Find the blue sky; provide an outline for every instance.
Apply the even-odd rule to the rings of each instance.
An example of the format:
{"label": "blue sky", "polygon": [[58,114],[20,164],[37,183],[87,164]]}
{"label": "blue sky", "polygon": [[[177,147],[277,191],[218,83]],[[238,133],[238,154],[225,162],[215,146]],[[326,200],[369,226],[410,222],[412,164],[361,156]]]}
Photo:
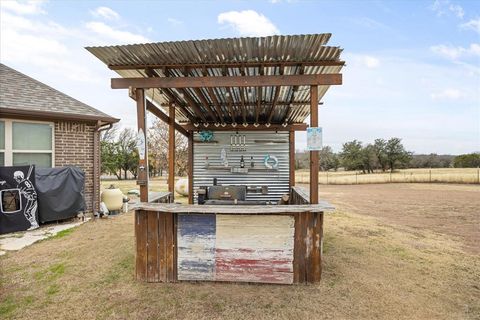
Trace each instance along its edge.
{"label": "blue sky", "polygon": [[[309,1],[192,1],[1,1],[0,61],[103,111],[120,118],[123,126],[134,127],[136,122],[134,104],[125,91],[109,89],[109,78],[117,76],[85,50],[84,46],[148,42],[278,34],[333,33],[329,44],[344,47],[343,58],[348,64],[343,71],[345,85],[332,87],[323,99],[324,103],[320,110],[320,124],[324,129],[324,143],[339,151],[343,142],[354,139],[370,142],[377,138],[401,137],[407,149],[420,153],[460,153],[480,151],[480,1],[439,0],[435,1]],[[305,147],[305,135],[301,133],[297,135],[297,147]]]}

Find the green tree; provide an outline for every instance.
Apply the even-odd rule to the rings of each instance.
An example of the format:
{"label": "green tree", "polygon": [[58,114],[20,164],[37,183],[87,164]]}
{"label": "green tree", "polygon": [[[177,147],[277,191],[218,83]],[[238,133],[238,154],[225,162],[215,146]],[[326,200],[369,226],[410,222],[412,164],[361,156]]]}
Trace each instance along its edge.
{"label": "green tree", "polygon": [[123,171],[124,179],[128,179],[126,178],[129,171],[136,179],[137,173],[137,169],[139,158],[138,153],[136,149],[136,135],[134,130],[130,128],[124,128],[120,133],[118,137],[118,153],[119,169]]}
{"label": "green tree", "polygon": [[101,172],[111,175],[116,175],[117,179],[121,179],[121,173],[119,169],[120,162],[118,150],[118,144],[116,140],[117,135],[118,131],[118,126],[116,123],[113,127],[108,130],[101,132],[100,139],[101,166]]}
{"label": "green tree", "polygon": [[120,162],[118,150],[118,145],[116,142],[108,141],[100,141],[101,151],[101,169],[102,173],[114,175],[120,180],[122,179],[121,173],[119,170]]}
{"label": "green tree", "polygon": [[357,140],[355,140],[348,142],[344,143],[342,147],[342,151],[340,155],[342,164],[345,170],[363,170],[362,151],[362,146],[361,142]]}
{"label": "green tree", "polygon": [[330,146],[325,146],[319,151],[320,165],[320,169],[323,171],[327,171],[333,169],[334,169],[336,172],[340,164],[340,161],[337,155],[335,154]]}
{"label": "green tree", "polygon": [[373,149],[375,153],[377,162],[383,172],[385,172],[387,168],[388,164],[386,152],[386,140],[384,139],[378,138],[380,139],[375,139],[373,146]]}
{"label": "green tree", "polygon": [[412,157],[412,153],[405,150],[400,138],[391,138],[386,142],[385,149],[386,158],[391,172],[393,172],[396,166],[403,166],[407,165],[410,161]]}
{"label": "green tree", "polygon": [[373,169],[374,169],[377,163],[377,156],[375,150],[374,145],[369,144],[361,149],[361,153],[362,169],[363,173],[373,173]]}
{"label": "green tree", "polygon": [[459,168],[471,168],[480,167],[480,153],[472,153],[470,154],[465,154],[457,156],[454,159],[454,167]]}

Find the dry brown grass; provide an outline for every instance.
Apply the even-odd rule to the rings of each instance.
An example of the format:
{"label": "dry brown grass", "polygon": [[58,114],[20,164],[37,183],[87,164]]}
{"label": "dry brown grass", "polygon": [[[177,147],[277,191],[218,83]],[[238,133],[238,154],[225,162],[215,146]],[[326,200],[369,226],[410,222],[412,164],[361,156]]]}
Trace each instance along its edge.
{"label": "dry brown grass", "polygon": [[[43,241],[16,253],[10,253],[0,258],[0,318],[11,319],[278,319],[480,319],[480,257],[465,249],[463,239],[432,227],[418,227],[389,218],[389,204],[385,202],[374,216],[363,213],[373,204],[349,201],[349,197],[359,189],[341,190],[339,186],[326,186],[321,189],[322,198],[331,199],[337,206],[337,212],[325,216],[325,228],[323,276],[321,284],[291,286],[209,283],[148,284],[133,280],[134,239],[132,214],[88,222],[64,237]],[[423,185],[430,192],[442,192],[444,198],[439,201],[446,206],[452,199],[448,187],[457,187],[446,185],[440,190]],[[448,209],[425,212],[433,219],[441,219]],[[478,189],[466,192],[465,197],[477,202]],[[404,208],[410,208],[409,193],[404,193]],[[450,221],[454,225],[463,218],[461,207],[458,216]],[[431,201],[439,202],[436,198],[429,196],[423,201],[431,207]],[[391,185],[392,198],[400,191],[395,188],[403,185]],[[369,189],[373,186],[344,186]],[[400,210],[396,202],[390,209]],[[376,198],[374,189],[369,196]],[[427,191],[419,188],[418,193]]]}
{"label": "dry brown grass", "polygon": [[[388,172],[381,172],[370,174],[363,174],[360,172],[352,171],[322,172],[319,173],[319,184],[363,184],[386,183],[451,183],[474,184],[479,184],[480,180],[479,169],[475,168],[437,168],[435,169],[408,169],[398,170],[391,174]],[[296,179],[297,183],[309,183],[309,170],[296,170]]]}

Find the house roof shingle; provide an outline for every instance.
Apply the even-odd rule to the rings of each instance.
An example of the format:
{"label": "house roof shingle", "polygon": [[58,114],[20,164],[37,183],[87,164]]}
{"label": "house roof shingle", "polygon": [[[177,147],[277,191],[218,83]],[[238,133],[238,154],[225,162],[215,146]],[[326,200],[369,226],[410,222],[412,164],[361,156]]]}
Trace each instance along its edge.
{"label": "house roof shingle", "polygon": [[89,121],[98,120],[109,123],[118,122],[119,120],[108,115],[57,90],[43,83],[0,63],[0,114],[26,115],[37,116],[47,115],[60,119],[88,120]]}

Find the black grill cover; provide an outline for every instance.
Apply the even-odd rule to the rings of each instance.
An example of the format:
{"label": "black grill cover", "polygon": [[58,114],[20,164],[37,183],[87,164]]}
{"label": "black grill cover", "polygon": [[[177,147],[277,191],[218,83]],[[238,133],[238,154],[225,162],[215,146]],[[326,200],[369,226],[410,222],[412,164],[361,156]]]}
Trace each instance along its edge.
{"label": "black grill cover", "polygon": [[84,189],[85,181],[85,176],[83,171],[79,167],[67,166],[69,167],[44,168],[36,170],[36,184],[39,201],[39,218],[41,223],[66,219],[74,217],[80,212],[85,211]]}
{"label": "black grill cover", "polygon": [[0,234],[26,230],[32,226],[38,225],[38,212],[37,207],[38,203],[38,199],[35,187],[35,168],[32,164],[31,166],[4,166],[0,167]]}

